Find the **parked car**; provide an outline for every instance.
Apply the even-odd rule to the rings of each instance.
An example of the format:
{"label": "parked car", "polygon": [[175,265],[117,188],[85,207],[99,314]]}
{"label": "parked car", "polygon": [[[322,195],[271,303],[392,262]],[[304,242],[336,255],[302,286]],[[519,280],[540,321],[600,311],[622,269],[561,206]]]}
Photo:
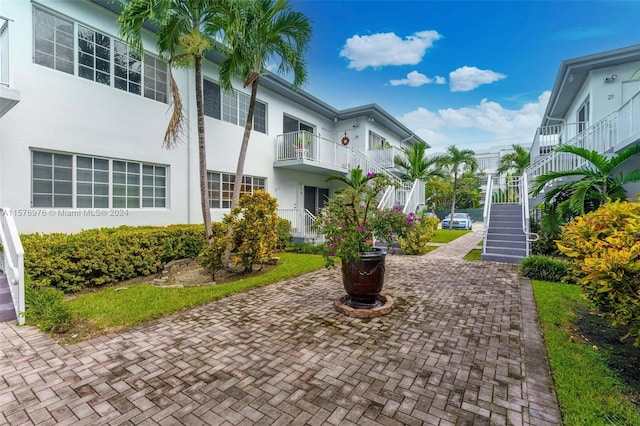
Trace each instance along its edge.
{"label": "parked car", "polygon": [[[471,230],[473,221],[471,217],[468,213],[454,213],[453,218],[452,229],[458,229]],[[442,220],[442,229],[450,229],[450,223],[451,213]]]}

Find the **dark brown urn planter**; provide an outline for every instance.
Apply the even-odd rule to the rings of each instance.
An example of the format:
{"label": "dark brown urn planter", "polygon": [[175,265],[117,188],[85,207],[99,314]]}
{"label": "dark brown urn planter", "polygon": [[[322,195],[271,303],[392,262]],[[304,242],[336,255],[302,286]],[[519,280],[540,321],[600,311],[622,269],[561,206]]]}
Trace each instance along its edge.
{"label": "dark brown urn planter", "polygon": [[378,298],[383,286],[384,280],[386,251],[378,249],[373,252],[363,252],[358,260],[347,262],[343,261],[342,266],[343,285],[349,297],[345,302],[345,304],[355,309],[371,309],[380,306]]}

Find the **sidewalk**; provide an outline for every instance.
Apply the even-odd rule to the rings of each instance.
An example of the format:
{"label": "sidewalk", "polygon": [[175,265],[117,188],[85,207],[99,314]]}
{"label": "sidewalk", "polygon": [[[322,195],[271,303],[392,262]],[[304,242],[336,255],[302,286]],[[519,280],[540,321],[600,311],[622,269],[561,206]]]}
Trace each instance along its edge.
{"label": "sidewalk", "polygon": [[168,425],[332,424],[337,425],[554,425],[562,423],[536,315],[530,282],[517,276],[514,265],[465,261],[461,258],[478,243],[482,234],[474,231],[423,256],[388,256],[384,292],[393,296],[396,304],[391,314],[371,320],[350,319],[333,310],[333,299],[343,293],[339,270],[319,271],[231,297],[143,325],[64,348],[34,328],[0,323],[0,424],[73,425],[101,424]]}

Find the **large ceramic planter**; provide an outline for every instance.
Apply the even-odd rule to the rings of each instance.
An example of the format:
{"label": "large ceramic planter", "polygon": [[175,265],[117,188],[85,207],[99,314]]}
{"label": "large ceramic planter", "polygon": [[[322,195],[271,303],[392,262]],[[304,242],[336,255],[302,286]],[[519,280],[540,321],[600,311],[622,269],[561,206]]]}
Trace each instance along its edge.
{"label": "large ceramic planter", "polygon": [[343,261],[342,266],[343,285],[350,298],[344,303],[356,309],[369,309],[377,307],[380,303],[377,298],[381,291],[384,283],[385,263],[386,252],[378,249],[373,252],[363,252],[358,260],[349,262]]}

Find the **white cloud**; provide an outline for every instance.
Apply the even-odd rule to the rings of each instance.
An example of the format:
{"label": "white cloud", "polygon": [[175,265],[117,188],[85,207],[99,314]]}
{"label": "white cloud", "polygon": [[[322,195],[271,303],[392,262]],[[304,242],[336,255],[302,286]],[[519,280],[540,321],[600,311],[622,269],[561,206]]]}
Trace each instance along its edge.
{"label": "white cloud", "polygon": [[473,67],[464,66],[449,73],[450,87],[451,92],[461,92],[470,91],[480,86],[480,85],[489,84],[503,79],[507,77],[506,75],[489,70],[483,70]]}
{"label": "white cloud", "polygon": [[[399,120],[434,147],[445,147],[449,144],[478,146],[485,142],[503,141],[503,144],[520,143],[531,143],[536,129],[540,124],[550,96],[550,91],[544,91],[536,101],[525,104],[519,109],[506,109],[498,103],[484,99],[477,105],[455,109],[451,108],[443,109],[434,112],[422,107],[398,117]],[[456,136],[462,133],[467,135],[464,141]],[[472,140],[467,136],[472,132]]]}
{"label": "white cloud", "polygon": [[394,33],[381,33],[363,36],[355,35],[348,39],[339,55],[350,60],[348,67],[359,71],[369,67],[379,67],[389,65],[415,65],[421,61],[427,49],[433,46],[433,42],[442,37],[437,31],[421,31],[402,39]]}
{"label": "white cloud", "polygon": [[435,76],[434,78],[430,78],[425,75],[420,73],[417,71],[413,71],[406,75],[408,76],[404,79],[392,80],[391,79],[389,83],[393,86],[406,85],[413,87],[418,87],[423,85],[432,83],[437,84],[445,84],[447,80],[440,76]]}

